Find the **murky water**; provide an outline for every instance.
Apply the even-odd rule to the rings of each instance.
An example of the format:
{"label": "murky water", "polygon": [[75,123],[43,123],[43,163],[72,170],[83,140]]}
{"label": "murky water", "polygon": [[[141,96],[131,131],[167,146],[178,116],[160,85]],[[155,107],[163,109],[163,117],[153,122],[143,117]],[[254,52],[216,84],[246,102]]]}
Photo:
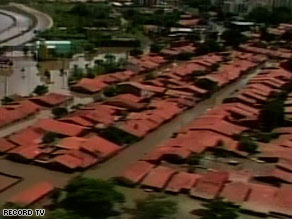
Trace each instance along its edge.
{"label": "murky water", "polygon": [[[72,59],[65,59],[38,63],[30,57],[25,57],[19,52],[15,52],[9,55],[13,59],[14,65],[11,74],[4,74],[0,72],[0,99],[6,96],[17,94],[17,95],[26,96],[30,95],[36,86],[45,83],[49,86],[49,90],[53,92],[69,93],[68,86],[68,81],[69,75],[61,75],[59,70],[64,69],[68,72],[77,66],[78,68],[93,67],[96,60],[100,59],[105,60],[105,56],[109,54],[113,55],[117,61],[121,59],[126,59],[129,49],[127,48],[109,48],[105,49],[100,49],[98,53],[89,55],[79,54],[75,55]],[[42,80],[42,76],[45,71],[50,71],[51,78],[49,82]]]}
{"label": "murky water", "polygon": [[41,84],[40,76],[39,76],[37,67],[37,63],[30,58],[26,58],[22,57],[23,58],[13,58],[14,65],[11,74],[5,75],[0,75],[0,98],[3,98],[5,96],[17,94],[19,95],[26,96],[30,94],[37,85]]}

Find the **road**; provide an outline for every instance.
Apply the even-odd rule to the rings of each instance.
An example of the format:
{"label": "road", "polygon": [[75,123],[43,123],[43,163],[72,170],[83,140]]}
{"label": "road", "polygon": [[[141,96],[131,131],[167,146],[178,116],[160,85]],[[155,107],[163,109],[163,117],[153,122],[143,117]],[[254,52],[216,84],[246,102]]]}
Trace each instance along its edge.
{"label": "road", "polygon": [[[23,15],[14,12],[8,11],[5,10],[5,13],[8,13],[16,19],[16,25],[8,30],[0,34],[0,41],[2,41],[8,38],[16,36],[16,37],[1,44],[0,45],[1,46],[16,46],[21,45],[29,41],[35,37],[35,31],[43,31],[47,29],[50,29],[53,25],[53,20],[47,15],[41,12],[21,4],[11,3],[11,6],[13,6],[32,15],[36,18],[37,22],[35,26],[29,30],[32,24],[32,20],[29,18]],[[22,35],[18,36],[19,34],[23,33]],[[24,34],[24,31],[28,31],[26,32]]]}
{"label": "road", "polygon": [[[165,124],[134,145],[132,145],[111,159],[104,163],[91,168],[82,174],[86,176],[107,179],[118,175],[123,170],[134,162],[142,157],[146,153],[150,151],[160,143],[168,139],[172,134],[176,132],[182,127],[189,123],[207,111],[208,109],[221,103],[224,98],[228,97],[241,88],[245,86],[248,80],[258,72],[257,70],[243,78],[227,86],[207,99],[201,102],[191,109],[183,113],[171,121]],[[24,178],[24,180],[18,184],[0,194],[0,203],[6,200],[14,194],[22,190],[35,182],[46,180],[51,182],[58,186],[64,186],[68,180],[79,174],[67,174],[53,171],[40,167],[31,165],[29,166],[13,162],[2,158],[0,161],[0,172],[8,173],[10,174],[19,176]]]}
{"label": "road", "polygon": [[7,30],[7,29],[11,28],[14,24],[14,20],[4,12],[1,9],[0,12],[0,33]]}

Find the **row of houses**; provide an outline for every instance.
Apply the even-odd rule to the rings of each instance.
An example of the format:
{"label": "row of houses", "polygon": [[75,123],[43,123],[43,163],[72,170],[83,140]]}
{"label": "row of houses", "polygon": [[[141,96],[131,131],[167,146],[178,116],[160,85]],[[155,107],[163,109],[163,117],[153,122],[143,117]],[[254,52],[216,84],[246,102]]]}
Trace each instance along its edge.
{"label": "row of houses", "polygon": [[22,98],[19,100],[0,107],[0,128],[2,128],[13,123],[23,120],[27,118],[35,115],[44,107],[54,107],[62,104],[71,100],[74,97],[70,96],[61,94],[54,93],[50,93],[42,96],[33,97],[29,98]]}
{"label": "row of houses", "polygon": [[[213,90],[201,88],[197,83],[196,74],[201,78],[203,72],[204,76],[213,75],[226,75],[222,84],[222,78],[213,78],[214,83],[218,83],[219,88],[231,82],[263,62],[262,56],[254,55],[243,57],[243,53],[235,53],[231,55],[238,58],[233,61],[225,61],[221,68],[234,70],[234,75],[213,67],[224,61],[221,55],[212,54],[196,58],[190,61],[175,65],[158,73],[154,79],[146,80],[142,77],[137,78],[133,81],[119,83],[119,79],[109,83],[116,86],[121,93],[116,93],[113,97],[108,97],[101,101],[88,104],[60,119],[43,119],[23,130],[0,139],[0,150],[10,159],[23,162],[28,162],[63,171],[75,171],[82,170],[98,163],[102,162],[120,152],[128,145],[142,138],[183,111],[193,106]],[[59,104],[58,98],[52,98],[52,93],[43,97],[32,98],[32,101],[48,106]],[[92,80],[111,80],[115,74],[120,75],[125,73],[119,72],[100,76]]]}
{"label": "row of houses", "polygon": [[[291,208],[292,200],[290,196],[292,190],[291,155],[291,127],[279,127],[273,131],[279,134],[279,138],[275,139],[268,143],[259,142],[258,153],[250,160],[250,154],[240,148],[239,136],[259,126],[259,119],[260,111],[270,98],[290,88],[292,76],[290,72],[279,67],[270,69],[264,69],[249,81],[248,85],[234,96],[227,99],[223,104],[216,107],[181,129],[176,135],[153,150],[126,170],[118,177],[119,181],[131,185],[141,185],[141,186],[173,193],[188,193],[191,197],[209,200],[220,196],[241,205],[243,209],[258,213],[283,215],[292,216]],[[223,165],[224,168],[206,172],[197,168],[190,171],[188,161],[191,157],[197,154],[202,155],[209,152],[213,153],[217,151],[218,153],[227,152],[233,157],[239,158],[243,162],[250,164],[240,167],[241,172]],[[290,94],[285,103],[286,114],[289,114]],[[258,159],[269,163],[259,164]]]}
{"label": "row of houses", "polygon": [[204,200],[211,200],[215,198],[221,197],[241,206],[242,209],[259,214],[272,214],[286,216],[291,216],[292,213],[291,208],[292,200],[291,196],[292,192],[292,185],[283,184],[279,187],[275,187],[250,181],[251,179],[249,175],[243,175],[239,172],[225,172],[219,171],[202,173],[191,173],[163,165],[156,165],[146,161],[138,161],[123,173],[122,177],[117,179],[120,181],[128,185],[134,185],[138,183],[143,187],[150,188],[160,191],[164,191],[171,194],[184,193],[188,194],[194,198]]}

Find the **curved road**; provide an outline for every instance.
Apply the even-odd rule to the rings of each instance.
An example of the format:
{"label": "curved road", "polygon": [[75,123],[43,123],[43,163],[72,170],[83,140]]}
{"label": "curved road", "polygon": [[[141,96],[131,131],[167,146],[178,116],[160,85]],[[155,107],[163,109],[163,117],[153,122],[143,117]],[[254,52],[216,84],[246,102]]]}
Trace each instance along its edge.
{"label": "curved road", "polygon": [[14,20],[4,12],[5,13],[1,13],[2,12],[4,11],[0,10],[0,29],[0,33],[8,29],[14,25]]}
{"label": "curved road", "polygon": [[16,23],[15,26],[4,32],[0,34],[0,41],[7,40],[8,38],[12,38],[12,39],[0,44],[2,46],[16,46],[21,45],[29,41],[35,37],[35,31],[43,31],[49,29],[53,26],[53,20],[47,15],[41,12],[34,9],[28,7],[24,5],[20,4],[11,3],[11,6],[13,6],[32,15],[36,18],[37,22],[37,24],[30,31],[29,28],[30,28],[32,24],[32,20],[28,17],[21,14],[5,10],[5,14],[6,13],[12,16],[16,19]]}

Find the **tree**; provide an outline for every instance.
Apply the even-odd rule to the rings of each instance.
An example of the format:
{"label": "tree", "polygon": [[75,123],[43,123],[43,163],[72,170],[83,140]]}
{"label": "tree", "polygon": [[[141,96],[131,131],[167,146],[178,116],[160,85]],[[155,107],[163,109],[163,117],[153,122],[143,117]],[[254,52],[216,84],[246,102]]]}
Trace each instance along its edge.
{"label": "tree", "polygon": [[254,8],[248,15],[248,18],[258,23],[270,23],[271,17],[271,13],[267,8],[263,7],[258,7]]}
{"label": "tree", "polygon": [[42,139],[42,143],[46,143],[46,144],[54,142],[57,137],[57,134],[52,132],[49,132],[45,134]]}
{"label": "tree", "polygon": [[292,31],[290,30],[286,31],[282,36],[282,39],[288,41],[292,41]]}
{"label": "tree", "polygon": [[65,116],[69,113],[67,109],[68,108],[62,107],[57,107],[52,109],[52,114],[53,114],[55,118],[60,118]]}
{"label": "tree", "polygon": [[39,85],[34,89],[33,93],[40,96],[41,95],[43,95],[47,93],[48,91],[48,86],[44,85]]}
{"label": "tree", "polygon": [[66,196],[62,202],[61,201],[61,206],[67,210],[69,210],[81,216],[87,217],[95,219],[103,219],[115,215],[114,209],[115,205],[124,201],[124,196],[120,192],[116,191],[114,184],[110,183],[111,182],[91,178],[77,177],[70,181],[70,182],[65,188]]}
{"label": "tree", "polygon": [[260,112],[259,118],[263,127],[263,128],[265,131],[269,131],[284,124],[285,117],[284,119],[285,111],[284,106],[283,99],[279,98],[274,98],[266,104]]}
{"label": "tree", "polygon": [[175,201],[169,200],[164,197],[160,196],[149,196],[148,198],[141,200],[136,201],[136,208],[133,212],[134,216],[134,218],[139,219],[173,219],[178,217],[176,217],[177,209],[178,209],[177,204]]}
{"label": "tree", "polygon": [[224,201],[221,199],[215,199],[212,201],[204,204],[202,205],[206,208],[200,211],[199,215],[201,218],[202,219],[236,219],[239,217],[238,213],[239,209],[232,203],[230,202]]}
{"label": "tree", "polygon": [[3,99],[1,101],[3,105],[6,105],[13,102],[14,100],[10,97],[7,96],[3,97]]}
{"label": "tree", "polygon": [[205,43],[200,44],[196,50],[196,55],[203,55],[213,52],[218,52],[222,51],[222,48],[219,44],[219,43],[214,40],[208,40],[204,42]]}
{"label": "tree", "polygon": [[239,141],[239,145],[238,149],[242,151],[248,152],[249,154],[253,154],[257,152],[258,146],[259,145],[248,136],[241,136]]}
{"label": "tree", "polygon": [[199,165],[201,161],[202,157],[202,155],[200,154],[192,154],[191,156],[187,158],[186,162],[190,165]]}
{"label": "tree", "polygon": [[245,42],[247,39],[247,37],[243,35],[242,34],[241,32],[235,29],[230,29],[223,32],[222,37],[222,38],[225,42],[225,45],[235,47],[233,48],[237,48],[240,44]]}
{"label": "tree", "polygon": [[70,211],[63,209],[59,208],[52,211],[49,211],[47,215],[46,213],[45,219],[85,219],[84,217],[80,217],[80,216],[75,214],[71,211]]}
{"label": "tree", "polygon": [[159,44],[155,43],[153,43],[152,45],[151,43],[150,51],[153,53],[158,53],[162,50],[163,46]]}
{"label": "tree", "polygon": [[134,49],[129,52],[131,56],[138,56],[143,54],[143,51],[140,49]]}

